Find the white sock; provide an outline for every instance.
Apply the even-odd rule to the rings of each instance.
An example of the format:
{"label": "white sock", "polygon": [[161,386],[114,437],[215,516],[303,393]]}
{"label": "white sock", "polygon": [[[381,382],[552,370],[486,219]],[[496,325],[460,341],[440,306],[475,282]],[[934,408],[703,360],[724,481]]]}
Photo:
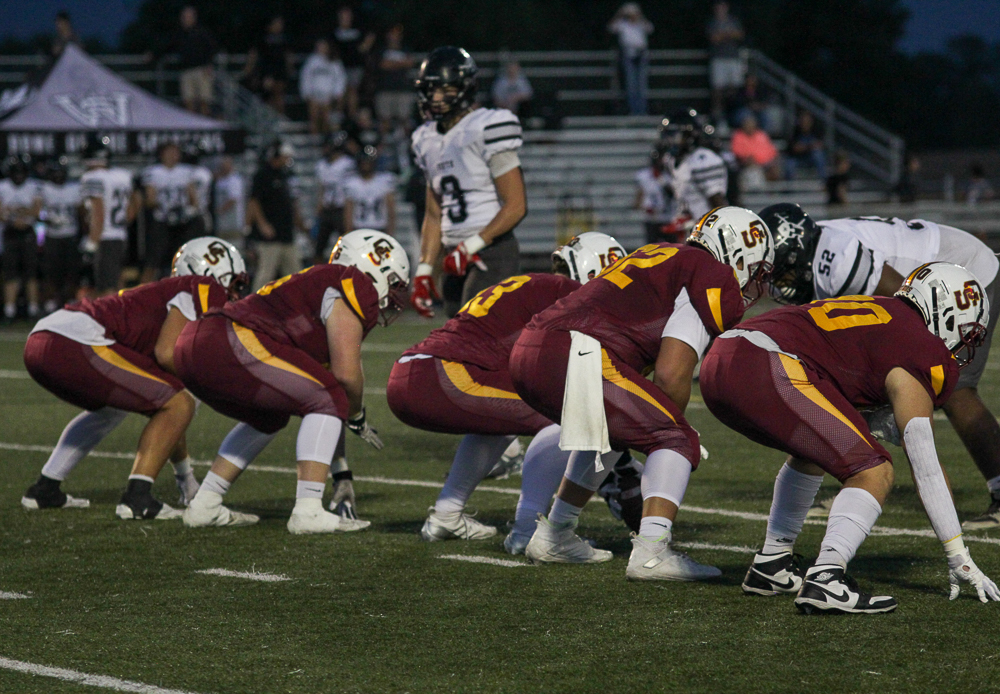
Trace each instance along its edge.
{"label": "white sock", "polygon": [[15,317],[16,313],[16,304],[4,304],[4,314],[6,318],[11,319]]}
{"label": "white sock", "polygon": [[130,474],[128,478],[130,480],[139,480],[146,481],[152,484],[155,482],[155,479],[149,476],[137,474]]}
{"label": "white sock", "polygon": [[1000,498],[1000,476],[997,476],[986,481],[990,494],[996,498]]}
{"label": "white sock", "polygon": [[535,531],[537,514],[545,514],[566,470],[570,454],[559,449],[558,444],[560,433],[559,425],[553,424],[539,432],[530,443],[526,451],[522,471],[521,493],[517,507],[514,524],[514,531],[524,534],[530,534]]}
{"label": "white sock", "polygon": [[325,489],[325,482],[318,482],[299,480],[297,483],[296,496],[297,500],[312,498],[321,500]]}
{"label": "white sock", "polygon": [[463,511],[468,500],[475,488],[485,477],[499,460],[504,451],[510,443],[512,437],[508,436],[470,434],[463,437],[450,469],[444,486],[435,504],[435,512],[439,514],[454,514]]}
{"label": "white sock", "polygon": [[223,441],[217,454],[243,471],[278,433],[265,434],[241,422],[236,424]]}
{"label": "white sock", "polygon": [[186,458],[179,462],[172,463],[175,476],[183,478],[191,474],[193,460],[189,455]]}
{"label": "white sock", "polygon": [[199,489],[198,495],[203,491],[210,492],[223,496],[227,493],[232,483],[210,470],[206,475]]}
{"label": "white sock", "polygon": [[42,474],[51,479],[63,481],[78,463],[91,452],[98,443],[125,420],[128,413],[114,408],[107,407],[91,412],[82,412],[69,422],[64,429],[56,446],[42,470]]}
{"label": "white sock", "polygon": [[661,516],[648,516],[641,519],[639,534],[640,537],[652,541],[670,540],[672,525],[672,521],[665,517]]}
{"label": "white sock", "polygon": [[859,488],[849,487],[842,489],[835,499],[830,512],[826,531],[815,565],[836,564],[845,569],[879,518],[882,509],[876,499],[867,491]]}
{"label": "white sock", "polygon": [[675,451],[667,449],[661,449],[652,452],[647,458],[641,478],[641,489],[643,500],[653,497],[659,497],[672,502],[680,508],[692,470],[690,462],[683,456]]}
{"label": "white sock", "polygon": [[574,506],[557,497],[554,501],[548,519],[552,525],[564,525],[576,522],[582,512],[582,508]]}
{"label": "white sock", "polygon": [[293,513],[300,512],[313,514],[325,512],[322,506],[322,498],[314,497],[298,497],[296,501]]}
{"label": "white sock", "polygon": [[774,554],[792,550],[797,537],[801,531],[808,512],[822,483],[823,477],[801,473],[795,470],[786,462],[780,470],[776,477],[764,546],[762,550],[763,554]]}

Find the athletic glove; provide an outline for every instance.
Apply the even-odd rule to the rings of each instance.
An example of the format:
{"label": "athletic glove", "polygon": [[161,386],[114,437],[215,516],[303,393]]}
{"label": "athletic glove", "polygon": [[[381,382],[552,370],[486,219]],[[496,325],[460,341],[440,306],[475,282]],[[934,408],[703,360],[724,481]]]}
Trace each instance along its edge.
{"label": "athletic glove", "polygon": [[378,432],[367,423],[365,409],[364,408],[355,416],[347,419],[347,426],[350,431],[357,435],[377,450],[381,450],[384,446],[383,442],[378,435]]}
{"label": "athletic glove", "polygon": [[477,253],[487,245],[479,235],[475,235],[464,241],[446,256],[443,262],[443,271],[449,275],[463,276],[467,273],[469,265],[473,264],[481,270],[486,271],[487,267]]}
{"label": "athletic glove", "polygon": [[861,415],[866,421],[873,436],[879,439],[901,447],[901,436],[895,420],[894,412],[891,405],[887,405],[861,411]]}
{"label": "athletic glove", "polygon": [[411,298],[411,303],[416,311],[424,317],[431,318],[435,315],[431,307],[434,299],[441,299],[431,275],[432,267],[426,263],[420,263],[417,268],[414,284],[414,288]]}
{"label": "athletic glove", "polygon": [[330,504],[330,510],[344,518],[357,520],[355,494],[352,481],[353,478],[350,470],[334,474],[333,491],[333,495]]}
{"label": "athletic glove", "polygon": [[960,552],[948,557],[949,568],[950,600],[954,600],[959,596],[962,582],[968,583],[975,587],[981,602],[985,603],[991,600],[1000,601],[1000,590],[995,583],[980,570],[973,561],[967,548],[963,548]]}

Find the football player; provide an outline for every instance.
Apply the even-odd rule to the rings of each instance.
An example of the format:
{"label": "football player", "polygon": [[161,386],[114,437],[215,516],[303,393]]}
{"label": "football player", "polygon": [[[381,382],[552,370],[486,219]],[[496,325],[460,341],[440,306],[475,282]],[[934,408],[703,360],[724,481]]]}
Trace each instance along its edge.
{"label": "football player", "polygon": [[[456,454],[444,487],[420,532],[426,542],[454,539],[482,539],[496,535],[496,528],[483,524],[463,512],[471,493],[497,463],[506,448],[517,435],[534,435],[553,423],[524,403],[516,394],[508,372],[510,350],[530,318],[590,280],[604,268],[627,254],[613,237],[593,231],[575,238],[553,254],[553,274],[530,274],[513,276],[479,293],[468,302],[457,315],[418,344],[404,352],[391,371],[387,391],[389,407],[399,419],[410,426],[430,431],[465,435]],[[566,468],[564,458],[557,474]]]}
{"label": "football player", "polygon": [[12,322],[16,315],[16,301],[23,282],[25,286],[28,302],[28,317],[34,320],[39,314],[39,287],[37,277],[38,262],[37,243],[34,230],[34,224],[40,214],[41,202],[39,194],[39,182],[29,177],[28,161],[17,155],[12,155],[5,163],[6,180],[0,180],[0,222],[3,226],[3,255],[2,273],[4,277],[4,322]]}
{"label": "football player", "polygon": [[211,191],[214,178],[212,171],[201,163],[203,152],[202,147],[196,144],[189,144],[184,149],[182,162],[184,166],[188,168],[190,178],[194,191],[195,205],[188,208],[186,215],[189,220],[189,226],[186,232],[188,237],[195,237],[202,236],[214,228],[210,205]]}
{"label": "football player", "polygon": [[47,298],[44,307],[46,313],[51,313],[64,303],[74,298],[80,272],[80,255],[78,249],[78,237],[81,206],[81,187],[79,181],[69,181],[66,157],[61,157],[48,165],[47,178],[40,187],[40,196],[42,200],[42,211],[40,216],[45,228],[45,238],[43,250],[43,276],[46,281]]}
{"label": "football player", "polygon": [[90,208],[88,234],[80,246],[85,252],[94,254],[93,272],[97,297],[117,291],[126,254],[128,237],[127,226],[133,222],[138,214],[141,202],[139,195],[134,193],[132,174],[126,169],[110,166],[110,151],[108,138],[99,139],[93,138],[88,143],[83,155],[83,161],[86,171],[81,178],[82,195]]}
{"label": "football player", "polygon": [[[988,322],[995,327],[1000,311],[1000,297],[996,296],[996,278],[1000,264],[992,250],[973,235],[955,228],[924,220],[904,220],[896,218],[864,217],[814,222],[798,205],[783,203],[761,210],[761,216],[773,231],[776,247],[774,293],[779,301],[795,304],[846,295],[890,296],[902,285],[903,277],[922,264],[933,261],[955,263],[968,269],[985,288],[991,311]],[[962,524],[966,530],[1000,527],[1000,425],[979,396],[977,387],[988,361],[992,334],[991,330],[971,364],[961,372],[954,392],[942,407],[987,483],[991,498],[990,506],[983,514]],[[812,510],[811,515],[826,515],[828,504],[823,503]],[[873,415],[885,417],[884,411]]]}
{"label": "football player", "polygon": [[223,441],[211,469],[183,516],[188,527],[249,525],[258,522],[258,516],[231,511],[221,503],[231,484],[294,415],[302,418],[297,440],[298,481],[295,506],[286,527],[293,534],[348,532],[368,527],[370,522],[328,512],[322,508],[322,498],[343,425],[378,450],[383,445],[376,432],[367,422],[363,402],[364,377],[361,359],[361,342],[377,324],[388,325],[405,303],[410,267],[404,250],[392,237],[374,230],[357,230],[340,238],[327,265],[317,265],[265,285],[257,293],[214,312],[181,333],[176,349],[178,373],[191,392],[219,412],[240,421]]}
{"label": "football player", "polygon": [[412,145],[416,161],[427,178],[426,209],[421,232],[420,262],[416,271],[412,304],[420,314],[430,317],[432,300],[439,297],[432,276],[443,245],[445,278],[443,289],[446,314],[451,317],[477,293],[519,272],[519,249],[513,230],[526,214],[525,186],[517,152],[522,143],[520,121],[510,110],[479,108],[475,104],[477,66],[469,54],[461,48],[447,46],[434,49],[422,63],[416,83],[420,108],[427,121],[413,132]]}
{"label": "football player", "polygon": [[159,276],[160,268],[168,262],[174,252],[188,237],[188,229],[192,211],[198,208],[197,188],[191,174],[191,167],[181,163],[181,149],[176,143],[166,142],[158,148],[158,163],[147,168],[143,174],[146,205],[152,211],[153,223],[148,234],[147,250],[142,277],[142,282],[152,282]]}
{"label": "football player", "polygon": [[89,507],[89,500],[70,497],[60,490],[60,483],[91,450],[133,411],[150,418],[138,442],[138,449],[126,490],[115,511],[121,519],[168,519],[180,517],[180,512],[152,497],[151,486],[169,456],[173,461],[183,504],[192,498],[198,486],[190,467],[184,436],[195,410],[195,402],[175,374],[175,343],[182,329],[212,308],[221,307],[228,298],[236,298],[246,284],[245,263],[236,248],[219,238],[203,237],[184,245],[174,259],[172,277],[93,301],[71,304],[39,321],[26,342],[24,360],[31,378],[61,399],[86,410],[68,423],[36,482],[21,499],[25,509]]}
{"label": "football player", "polygon": [[384,232],[392,236],[395,232],[396,215],[395,194],[396,179],[393,174],[386,172],[376,172],[376,164],[378,153],[376,147],[369,145],[357,153],[357,172],[346,179],[344,185],[343,225],[346,232],[368,228]]}
{"label": "football player", "polygon": [[[769,230],[752,211],[728,206],[711,212],[700,220],[685,245],[659,244],[648,245],[605,269],[599,277],[532,319],[511,351],[510,374],[519,395],[539,412],[562,426],[559,448],[575,451],[548,518],[541,517],[524,553],[532,562],[590,563],[611,560],[611,552],[592,548],[573,533],[581,510],[621,454],[614,451],[638,450],[648,455],[642,475],[643,515],[626,574],[632,580],[696,580],[720,575],[719,569],[700,564],[670,547],[672,525],[691,474],[699,462],[699,438],[683,417],[690,395],[693,370],[711,339],[739,322],[746,307],[757,299],[769,274],[773,251]],[[642,375],[653,371],[652,382]]]}
{"label": "football player", "polygon": [[[803,612],[877,613],[893,611],[898,605],[892,597],[867,595],[846,573],[847,566],[878,519],[894,478],[891,456],[875,439],[857,408],[889,404],[902,438],[920,498],[947,556],[952,600],[958,596],[962,581],[974,585],[981,600],[1000,600],[998,587],[977,568],[966,548],[948,484],[937,457],[932,429],[933,408],[947,401],[958,381],[961,367],[968,365],[985,337],[990,305],[980,282],[966,269],[946,263],[928,263],[913,271],[893,297],[848,296],[770,311],[722,334],[709,351],[700,371],[701,393],[710,411],[724,423],[758,443],[784,451],[790,456],[777,475],[764,547],[754,558],[742,586],[747,594],[798,593],[794,603]],[[832,504],[825,536],[815,564],[803,573],[791,552],[825,472],[835,477],[844,485]]]}
{"label": "football player", "polygon": [[325,251],[331,238],[339,238],[343,231],[344,182],[356,169],[355,159],[346,152],[350,136],[344,131],[340,131],[327,137],[324,146],[324,156],[316,163],[316,176],[320,189],[317,196],[317,204],[316,217],[318,221],[318,231],[314,255],[318,263],[326,259]]}

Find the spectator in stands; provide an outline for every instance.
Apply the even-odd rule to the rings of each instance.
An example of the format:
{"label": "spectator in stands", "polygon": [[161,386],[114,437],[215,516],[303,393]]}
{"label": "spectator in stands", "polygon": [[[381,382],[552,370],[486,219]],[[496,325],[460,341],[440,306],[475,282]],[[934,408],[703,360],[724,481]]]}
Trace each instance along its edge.
{"label": "spectator in stands", "polygon": [[378,147],[381,142],[381,136],[379,125],[375,120],[370,109],[366,107],[360,107],[357,111],[355,118],[346,120],[343,125],[343,129],[348,133],[350,140],[348,147],[355,153],[365,146],[370,146]]}
{"label": "spectator in stands", "polygon": [[190,5],[183,8],[180,15],[180,29],[173,38],[168,48],[169,52],[177,51],[179,60],[178,66],[181,71],[180,84],[182,102],[188,110],[209,116],[214,96],[214,72],[213,61],[217,51],[217,44],[213,35],[198,22],[197,10]]}
{"label": "spectator in stands", "polygon": [[650,152],[650,165],[638,171],[635,176],[637,188],[633,205],[635,209],[643,210],[645,214],[645,223],[646,243],[674,242],[683,241],[674,235],[668,238],[663,232],[665,226],[673,220],[675,215],[673,190],[671,178],[664,165],[665,148],[659,145]]}
{"label": "spectator in stands", "polygon": [[250,198],[247,207],[247,215],[251,228],[251,239],[256,242],[258,261],[253,284],[254,292],[278,277],[293,274],[302,269],[302,261],[295,242],[296,229],[306,231],[305,226],[300,215],[291,183],[289,168],[293,151],[290,145],[275,140],[266,148],[259,168],[253,179]]}
{"label": "spectator in stands", "polygon": [[214,200],[215,234],[236,246],[242,252],[245,246],[246,228],[246,194],[244,179],[234,168],[232,158],[227,156],[221,159],[215,174],[214,185]]}
{"label": "spectator in stands", "polygon": [[732,97],[726,105],[730,116],[729,124],[733,127],[739,127],[746,115],[753,115],[762,129],[770,134],[775,132],[770,123],[769,113],[771,106],[768,100],[770,96],[768,92],[760,83],[756,74],[748,73],[742,86]]}
{"label": "spectator in stands", "polygon": [[79,39],[74,31],[69,13],[65,10],[61,10],[56,14],[55,23],[56,35],[53,40],[50,49],[52,57],[56,59],[61,56],[66,46],[70,44],[79,44]]}
{"label": "spectator in stands", "polygon": [[46,181],[41,184],[40,195],[42,201],[40,217],[44,224],[45,236],[43,251],[43,275],[47,297],[44,308],[46,314],[53,312],[75,297],[81,269],[81,256],[78,246],[82,198],[80,182],[68,180],[68,171],[65,156],[49,164]]}
{"label": "spectator in stands", "polygon": [[352,8],[348,5],[343,5],[337,11],[337,27],[333,33],[333,42],[344,65],[347,76],[346,104],[346,114],[350,117],[354,116],[358,107],[358,90],[364,75],[365,58],[374,44],[376,37],[374,33],[363,34],[361,30],[354,25],[354,14]]}
{"label": "spectator in stands", "polygon": [[504,65],[502,72],[493,83],[492,90],[493,105],[498,108],[508,109],[516,115],[522,116],[520,112],[522,105],[531,100],[533,96],[533,91],[529,81],[520,66],[516,61],[511,60]]}
{"label": "spectator in stands", "polygon": [[33,319],[39,317],[38,249],[33,225],[38,219],[42,203],[39,192],[39,182],[29,177],[30,161],[17,155],[13,155],[6,161],[5,172],[8,178],[0,181],[0,221],[3,225],[3,259],[2,267],[4,282],[4,322],[9,323],[16,319],[17,301],[22,285],[26,287],[28,306],[28,316]]}
{"label": "spectator in stands", "polygon": [[794,130],[789,142],[785,160],[785,177],[790,180],[794,178],[797,167],[804,164],[814,168],[818,177],[822,179],[826,179],[826,158],[822,134],[819,131],[812,113],[804,109],[799,111]]}
{"label": "spectator in stands", "polygon": [[252,80],[271,107],[281,114],[285,113],[285,92],[288,81],[293,70],[293,58],[284,29],[284,18],[277,14],[268,21],[265,33],[260,42],[249,50],[243,76]]}
{"label": "spectator in stands", "polygon": [[910,204],[916,202],[918,187],[918,178],[921,167],[921,163],[918,157],[910,151],[905,156],[900,178],[893,190],[897,195],[900,203]]}
{"label": "spectator in stands", "polygon": [[975,206],[980,202],[992,200],[995,196],[995,192],[989,181],[985,175],[983,166],[979,163],[973,163],[970,167],[970,178],[966,194],[966,201],[969,206]]}
{"label": "spectator in stands", "polygon": [[322,38],[315,42],[314,52],[307,59],[300,72],[299,85],[302,98],[307,102],[310,132],[314,134],[323,134],[330,131],[331,104],[335,104],[335,108],[340,111],[342,107],[342,99],[347,86],[347,75],[343,64],[337,55],[331,51],[330,43]]}
{"label": "spectator in stands", "polygon": [[385,45],[381,52],[378,65],[379,71],[378,84],[375,100],[375,111],[378,118],[383,121],[390,122],[394,120],[405,122],[409,120],[415,103],[416,97],[410,72],[414,62],[403,49],[402,43],[403,35],[403,25],[396,23],[385,34]]}
{"label": "spectator in stands", "polygon": [[379,155],[375,147],[367,146],[360,151],[356,158],[357,171],[346,179],[344,186],[345,197],[343,231],[347,233],[359,228],[374,229],[393,235],[395,231],[396,217],[395,192],[396,178],[392,173],[376,171],[376,163]]}
{"label": "spectator in stands", "polygon": [[627,2],[621,6],[608,25],[608,31],[617,35],[619,43],[620,61],[624,82],[628,110],[630,115],[645,115],[647,111],[648,53],[648,35],[654,32],[654,27],[644,16],[638,2]]}
{"label": "spectator in stands", "polygon": [[708,35],[710,43],[710,59],[709,66],[713,117],[719,122],[725,111],[725,104],[735,91],[744,85],[744,71],[740,51],[745,35],[740,21],[731,15],[729,2],[719,1],[713,4],[713,18],[708,25]]}
{"label": "spectator in stands", "polygon": [[826,179],[827,205],[842,205],[847,203],[847,196],[850,168],[851,170],[851,162],[849,156],[842,151],[835,154],[834,159],[834,172]]}
{"label": "spectator in stands", "polygon": [[755,117],[751,115],[746,115],[739,128],[731,137],[731,149],[743,168],[746,180],[756,178],[758,181],[760,172],[769,180],[774,181],[780,178],[779,154],[769,135],[759,127]]}

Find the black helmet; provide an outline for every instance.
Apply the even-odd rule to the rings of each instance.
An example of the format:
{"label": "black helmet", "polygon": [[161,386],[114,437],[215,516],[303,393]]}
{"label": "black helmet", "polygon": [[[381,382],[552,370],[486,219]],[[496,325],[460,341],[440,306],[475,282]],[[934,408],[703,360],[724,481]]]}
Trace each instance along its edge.
{"label": "black helmet", "polygon": [[374,169],[379,156],[378,149],[372,145],[367,145],[357,152],[356,157],[356,162],[359,168],[366,165],[370,165]]}
{"label": "black helmet", "polygon": [[46,177],[51,181],[59,185],[64,184],[68,177],[68,160],[64,155],[49,161],[46,168]]}
{"label": "black helmet", "polygon": [[106,137],[100,137],[95,134],[88,135],[86,146],[83,151],[83,162],[86,166],[103,165],[107,165],[111,155],[110,142],[110,138]]}
{"label": "black helmet", "polygon": [[699,113],[692,107],[663,118],[659,127],[659,134],[660,142],[665,144],[669,152],[675,159],[679,159],[699,146],[704,146],[709,140],[715,136],[715,129],[708,117]]}
{"label": "black helmet", "polygon": [[340,152],[345,152],[347,149],[347,145],[350,137],[346,131],[342,130],[327,136],[324,142],[324,147],[327,153]]}
{"label": "black helmet", "polygon": [[19,185],[25,181],[29,175],[31,158],[27,155],[17,155],[16,154],[8,157],[4,164],[4,172],[6,176]]}
{"label": "black helmet", "polygon": [[[478,69],[470,54],[462,48],[451,46],[443,46],[433,50],[422,63],[415,84],[418,94],[418,101],[421,113],[427,119],[440,120],[448,114],[469,108],[473,103],[476,92],[476,74]],[[435,89],[449,86],[457,88],[457,94],[450,96],[446,95],[442,102],[433,103],[433,94]]]}
{"label": "black helmet", "polygon": [[762,209],[759,215],[773,235],[775,253],[771,296],[781,303],[792,304],[804,304],[814,300],[813,261],[821,230],[799,205],[790,203],[779,203]]}

